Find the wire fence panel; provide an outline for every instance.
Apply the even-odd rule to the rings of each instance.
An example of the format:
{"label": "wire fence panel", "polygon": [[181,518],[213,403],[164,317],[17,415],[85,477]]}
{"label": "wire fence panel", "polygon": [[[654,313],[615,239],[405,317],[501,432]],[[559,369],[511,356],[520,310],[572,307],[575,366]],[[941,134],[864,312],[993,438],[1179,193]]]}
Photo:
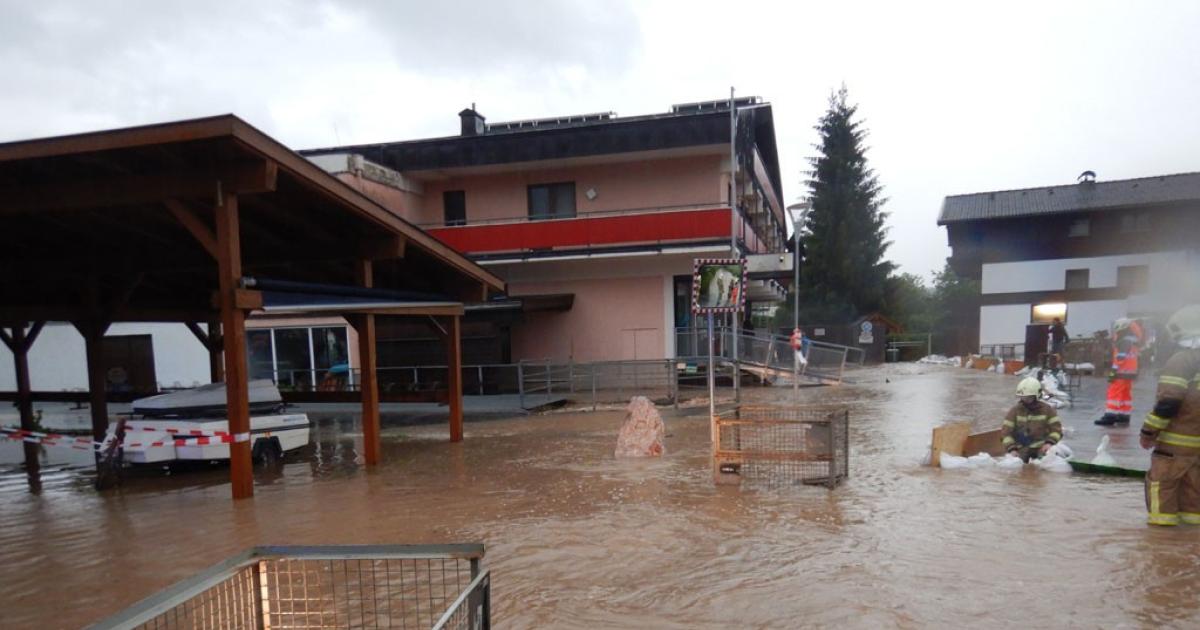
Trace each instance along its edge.
{"label": "wire fence panel", "polygon": [[267,627],[302,629],[333,628],[431,628],[471,580],[469,560],[443,559],[306,560],[300,559],[264,560],[260,562],[261,577],[269,604],[264,613]]}
{"label": "wire fence panel", "polygon": [[451,606],[438,622],[433,626],[433,630],[480,630],[487,629],[490,624],[490,575],[489,571],[483,571],[468,587]]}
{"label": "wire fence panel", "polygon": [[717,442],[714,446],[714,474],[718,483],[738,482],[749,480],[771,484],[800,483],[833,487],[849,476],[848,411],[788,406],[740,406],[719,414],[715,421]]}
{"label": "wire fence panel", "polygon": [[131,627],[148,630],[184,628],[198,630],[236,630],[261,628],[263,620],[257,569],[253,564],[242,568],[226,580],[198,594],[189,600],[170,609],[147,622],[134,626],[114,626],[119,627]]}
{"label": "wire fence panel", "polygon": [[490,624],[490,579],[478,570],[483,545],[443,545],[435,546],[301,547],[257,548],[172,587],[99,624],[93,628],[179,629],[228,629],[283,628],[299,630],[337,628],[488,628]]}

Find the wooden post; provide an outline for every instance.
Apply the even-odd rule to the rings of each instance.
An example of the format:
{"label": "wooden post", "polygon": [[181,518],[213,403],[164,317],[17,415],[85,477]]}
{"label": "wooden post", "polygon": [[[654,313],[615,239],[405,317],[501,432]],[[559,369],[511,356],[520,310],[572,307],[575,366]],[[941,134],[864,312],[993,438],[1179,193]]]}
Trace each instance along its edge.
{"label": "wooden post", "polygon": [[221,319],[215,316],[209,319],[207,333],[209,342],[206,346],[209,352],[210,370],[210,378],[212,383],[218,383],[224,381],[224,370],[222,353],[221,349],[223,344],[221,329]]}
{"label": "wooden post", "polygon": [[225,365],[228,428],[234,440],[230,445],[230,468],[233,499],[248,498],[253,495],[253,481],[250,437],[247,362],[245,339],[245,313],[236,305],[235,297],[242,275],[238,199],[235,194],[224,194],[221,199],[221,205],[215,208],[217,235],[219,295]]}
{"label": "wooden post", "polygon": [[107,405],[107,382],[103,349],[103,337],[110,324],[93,320],[74,323],[76,328],[84,338],[89,394],[89,401],[93,439],[97,441],[104,440],[108,427]]}
{"label": "wooden post", "polygon": [[459,316],[450,316],[446,318],[446,337],[448,384],[449,426],[451,442],[460,442],[463,438],[463,392],[461,370],[461,324]]}
{"label": "wooden post", "polygon": [[[359,380],[362,403],[362,423],[364,439],[363,447],[366,466],[378,465],[380,458],[380,427],[379,394],[377,381],[376,340],[375,319],[373,314],[354,315],[350,321],[357,331],[360,372]],[[358,260],[355,266],[356,280],[359,286],[369,288],[373,287],[373,263],[369,260]]]}
{"label": "wooden post", "polygon": [[[21,429],[29,431],[35,430],[31,392],[32,390],[28,362],[28,351],[42,328],[44,322],[37,322],[26,335],[24,324],[14,326],[9,336],[0,328],[0,337],[13,354],[15,375],[17,390],[17,402]],[[40,465],[38,458],[39,447],[34,443],[24,442],[23,447],[27,473],[35,484]]]}

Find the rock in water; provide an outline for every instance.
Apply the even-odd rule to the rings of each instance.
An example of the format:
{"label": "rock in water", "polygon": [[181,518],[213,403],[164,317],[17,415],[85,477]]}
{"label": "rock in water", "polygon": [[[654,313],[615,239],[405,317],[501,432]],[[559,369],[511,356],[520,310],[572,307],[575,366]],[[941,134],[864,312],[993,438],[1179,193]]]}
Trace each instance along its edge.
{"label": "rock in water", "polygon": [[654,405],[647,397],[636,396],[631,399],[624,422],[620,430],[615,453],[616,457],[637,457],[660,456],[664,453],[664,445],[665,427],[660,414]]}

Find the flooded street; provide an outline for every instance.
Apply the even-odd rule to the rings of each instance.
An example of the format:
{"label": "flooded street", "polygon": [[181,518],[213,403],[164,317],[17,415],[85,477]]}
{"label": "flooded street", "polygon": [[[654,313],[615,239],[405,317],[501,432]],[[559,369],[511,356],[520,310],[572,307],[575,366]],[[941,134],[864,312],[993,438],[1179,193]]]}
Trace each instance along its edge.
{"label": "flooded street", "polygon": [[[7,604],[0,609],[0,628],[74,628],[97,620],[249,546],[260,544],[316,544],[484,542],[493,579],[493,618],[498,628],[1004,627],[1031,624],[1047,628],[1198,627],[1200,620],[1200,529],[1146,527],[1140,480],[1022,470],[943,471],[919,466],[933,426],[955,419],[974,419],[980,428],[994,428],[1013,400],[1014,377],[944,367],[903,364],[859,371],[854,384],[802,391],[803,402],[846,405],[851,417],[851,479],[835,490],[803,486],[761,489],[714,486],[710,478],[707,409],[665,410],[667,456],[645,461],[614,460],[612,452],[623,415],[620,411],[560,413],[466,424],[466,442],[449,445],[445,425],[384,427],[383,466],[368,472],[356,463],[357,428],[351,418],[320,420],[314,433],[315,445],[275,470],[257,468],[254,500],[231,502],[226,469],[221,467],[172,475],[134,475],[118,492],[92,492],[88,474],[66,464],[45,466],[40,494],[31,494],[25,473],[6,463],[0,481],[0,579]],[[1103,381],[1090,379],[1080,405],[1060,411],[1076,453],[1088,459],[1101,434],[1091,426],[1103,397]],[[1137,423],[1113,432],[1118,461],[1144,468],[1148,457],[1135,449]],[[750,400],[788,399],[790,389],[747,389]],[[0,461],[13,461],[21,446],[0,443]],[[1134,417],[1142,417],[1151,401],[1139,390]]]}

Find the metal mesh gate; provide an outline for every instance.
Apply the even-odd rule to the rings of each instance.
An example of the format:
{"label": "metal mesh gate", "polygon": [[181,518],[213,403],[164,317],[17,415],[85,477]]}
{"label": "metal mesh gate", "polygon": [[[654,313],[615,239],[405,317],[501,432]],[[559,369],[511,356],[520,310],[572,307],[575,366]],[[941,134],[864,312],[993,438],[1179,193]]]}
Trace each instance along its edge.
{"label": "metal mesh gate", "polygon": [[490,624],[490,577],[479,566],[483,545],[436,545],[430,546],[272,547],[255,549],[224,562],[195,577],[178,584],[93,627],[100,628],[174,629],[341,628],[488,628]]}
{"label": "metal mesh gate", "polygon": [[843,409],[815,408],[780,406],[741,406],[729,412],[718,414],[715,420],[713,458],[714,477],[719,484],[749,480],[774,484],[800,483],[833,487],[848,477],[848,411]]}

